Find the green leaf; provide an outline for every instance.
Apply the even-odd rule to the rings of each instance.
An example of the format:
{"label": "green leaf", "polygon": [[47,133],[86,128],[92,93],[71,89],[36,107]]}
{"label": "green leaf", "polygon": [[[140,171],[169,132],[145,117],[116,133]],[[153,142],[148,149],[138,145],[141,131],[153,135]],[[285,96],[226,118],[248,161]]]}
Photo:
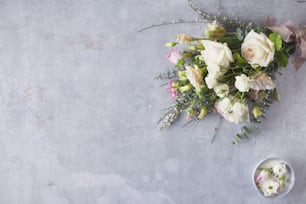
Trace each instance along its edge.
{"label": "green leaf", "polygon": [[236,134],[236,137],[240,139],[242,139],[242,135],[240,134]]}
{"label": "green leaf", "polygon": [[251,132],[251,131],[247,126],[243,126],[242,128],[245,133],[250,134]]}
{"label": "green leaf", "polygon": [[285,182],[286,178],[284,175],[280,177],[279,176],[279,180],[282,182]]}
{"label": "green leaf", "polygon": [[275,50],[278,51],[281,49],[282,45],[282,40],[280,34],[277,32],[273,32],[275,33],[271,33],[269,36],[269,39],[273,42],[275,46]]}
{"label": "green leaf", "polygon": [[176,67],[180,67],[184,66],[185,62],[186,61],[182,58],[178,60],[175,66]]}
{"label": "green leaf", "polygon": [[247,62],[244,58],[243,59],[239,53],[236,53],[236,57],[237,63],[238,64],[240,65],[247,64]]}
{"label": "green leaf", "polygon": [[279,67],[286,67],[288,63],[288,58],[282,51],[280,54],[279,52],[279,56],[278,54],[276,61],[277,59],[277,63]]}

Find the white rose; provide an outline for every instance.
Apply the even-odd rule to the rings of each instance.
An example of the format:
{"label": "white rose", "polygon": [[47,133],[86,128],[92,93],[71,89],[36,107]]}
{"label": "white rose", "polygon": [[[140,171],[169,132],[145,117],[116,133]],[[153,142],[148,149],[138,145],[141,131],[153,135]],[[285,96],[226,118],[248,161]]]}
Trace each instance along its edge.
{"label": "white rose", "polygon": [[237,76],[235,78],[235,87],[241,92],[248,92],[251,87],[251,82],[250,78],[248,78],[245,74],[241,74],[243,75]]}
{"label": "white rose", "polygon": [[197,65],[194,65],[194,67],[188,66],[186,66],[186,75],[192,86],[193,86],[197,89],[200,89],[202,84],[203,84],[203,71],[200,69],[199,69]]}
{"label": "white rose", "polygon": [[214,88],[217,84],[217,81],[215,77],[209,74],[205,77],[205,81],[206,83],[208,88],[210,89]]}
{"label": "white rose", "polygon": [[228,47],[226,43],[222,43],[224,44],[217,42],[208,40],[204,40],[202,41],[201,41],[204,46],[205,50],[201,51],[201,55],[203,56],[204,60],[207,65],[214,64],[221,66],[226,68],[229,67],[230,62],[234,62],[231,50]]}
{"label": "white rose", "polygon": [[217,96],[221,98],[222,98],[228,95],[229,93],[229,86],[226,84],[217,84],[214,88],[214,90]]}
{"label": "white rose", "polygon": [[258,65],[263,67],[267,67],[270,62],[273,61],[275,50],[274,44],[273,43],[266,35],[262,33],[259,34],[252,30],[247,34],[241,47],[241,51],[242,57],[243,57],[247,60],[249,64],[254,65]]}
{"label": "white rose", "polygon": [[272,169],[274,174],[279,177],[280,177],[286,174],[287,173],[287,169],[285,164],[284,163],[280,163],[278,164],[272,167],[274,168]]}
{"label": "white rose", "polygon": [[261,186],[262,191],[264,194],[264,196],[271,196],[278,193],[278,190],[280,186],[279,183],[276,182],[272,180],[267,180],[263,182]]}

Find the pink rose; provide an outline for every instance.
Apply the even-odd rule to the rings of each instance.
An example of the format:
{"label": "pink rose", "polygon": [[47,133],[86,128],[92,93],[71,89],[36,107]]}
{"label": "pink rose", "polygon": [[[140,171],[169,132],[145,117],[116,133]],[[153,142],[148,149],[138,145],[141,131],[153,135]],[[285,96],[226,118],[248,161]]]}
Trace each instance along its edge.
{"label": "pink rose", "polygon": [[178,50],[174,48],[173,47],[170,51],[170,52],[167,57],[168,60],[174,64],[176,64],[182,57],[182,56]]}

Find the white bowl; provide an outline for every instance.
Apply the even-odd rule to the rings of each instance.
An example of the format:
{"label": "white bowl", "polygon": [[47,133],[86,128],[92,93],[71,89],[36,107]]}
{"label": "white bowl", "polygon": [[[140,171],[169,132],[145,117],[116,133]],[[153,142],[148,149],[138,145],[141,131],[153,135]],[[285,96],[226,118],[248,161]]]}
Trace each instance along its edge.
{"label": "white bowl", "polygon": [[[291,191],[294,185],[295,179],[295,175],[292,166],[287,162],[281,159],[272,157],[271,158],[267,158],[259,162],[254,169],[253,172],[252,178],[253,184],[257,192],[261,195],[266,198],[279,198],[284,196]],[[282,162],[286,165],[288,172],[288,173],[290,176],[289,181],[286,185],[282,192],[272,196],[264,196],[264,195],[257,187],[256,183],[256,179],[258,175],[259,171],[258,169],[259,167],[268,163],[272,163],[273,162]]]}

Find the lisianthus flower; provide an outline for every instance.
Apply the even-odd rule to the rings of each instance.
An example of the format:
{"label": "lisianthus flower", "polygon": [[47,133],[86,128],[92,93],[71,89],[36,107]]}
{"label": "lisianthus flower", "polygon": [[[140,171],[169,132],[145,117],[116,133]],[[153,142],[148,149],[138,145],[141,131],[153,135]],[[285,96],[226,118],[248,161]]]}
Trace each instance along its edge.
{"label": "lisianthus flower", "polygon": [[257,178],[256,177],[256,182],[259,184],[265,181],[269,178],[269,172],[265,171],[266,170],[261,170]]}
{"label": "lisianthus flower", "polygon": [[216,108],[217,112],[221,114],[221,115],[223,114],[227,114],[231,113],[232,109],[232,105],[231,101],[228,97],[224,97],[224,98],[218,101],[215,106],[216,106]]}
{"label": "lisianthus flower", "polygon": [[203,79],[203,70],[199,69],[197,65],[192,66],[194,67],[188,66],[186,66],[186,75],[188,79],[194,88],[195,87],[198,91],[201,87],[201,84],[202,86],[204,82]]}
{"label": "lisianthus flower", "polygon": [[239,75],[241,76],[236,76],[235,79],[235,87],[241,92],[248,92],[251,87],[251,82],[250,78],[249,78],[244,74]]}
{"label": "lisianthus flower", "polygon": [[207,24],[207,26],[205,30],[206,37],[211,38],[216,38],[225,36],[226,32],[225,28],[217,23],[216,21],[212,21],[214,22],[212,23]]}
{"label": "lisianthus flower", "polygon": [[251,88],[255,90],[271,90],[275,88],[276,88],[276,86],[274,82],[271,78],[271,77],[264,73],[260,73],[262,72],[258,73],[254,76],[251,79]]}
{"label": "lisianthus flower", "polygon": [[251,30],[247,35],[244,40],[244,41],[241,46],[241,55],[247,60],[249,64],[254,65],[258,65],[262,67],[267,67],[269,63],[273,61],[274,57],[275,49],[273,42],[264,34],[262,33],[258,34],[253,30]]}
{"label": "lisianthus flower", "polygon": [[208,88],[210,89],[214,88],[217,84],[217,80],[216,79],[213,75],[209,74],[205,77],[205,81]]}
{"label": "lisianthus flower", "polygon": [[222,83],[218,84],[214,87],[214,90],[217,96],[221,98],[222,98],[228,95],[229,93],[229,86],[226,84],[220,84]]}
{"label": "lisianthus flower", "polygon": [[176,98],[177,96],[177,91],[174,87],[173,89],[174,83],[173,81],[170,81],[168,84],[169,91],[172,98]]}
{"label": "lisianthus flower", "polygon": [[179,43],[187,43],[192,41],[193,39],[193,37],[189,35],[185,34],[180,34],[176,36],[176,42]]}
{"label": "lisianthus flower", "polygon": [[216,102],[215,106],[218,113],[224,117],[227,121],[238,123],[238,122],[249,121],[249,111],[247,105],[238,101],[236,102],[231,102],[230,98],[226,97]]}
{"label": "lisianthus flower", "polygon": [[167,57],[168,60],[174,64],[178,64],[177,63],[181,58],[182,60],[182,55],[180,53],[176,48],[172,48],[169,53]]}
{"label": "lisianthus flower", "polygon": [[245,121],[249,121],[249,110],[246,104],[245,103],[235,102],[232,109],[232,113],[230,114],[229,121],[234,122],[236,123]]}

